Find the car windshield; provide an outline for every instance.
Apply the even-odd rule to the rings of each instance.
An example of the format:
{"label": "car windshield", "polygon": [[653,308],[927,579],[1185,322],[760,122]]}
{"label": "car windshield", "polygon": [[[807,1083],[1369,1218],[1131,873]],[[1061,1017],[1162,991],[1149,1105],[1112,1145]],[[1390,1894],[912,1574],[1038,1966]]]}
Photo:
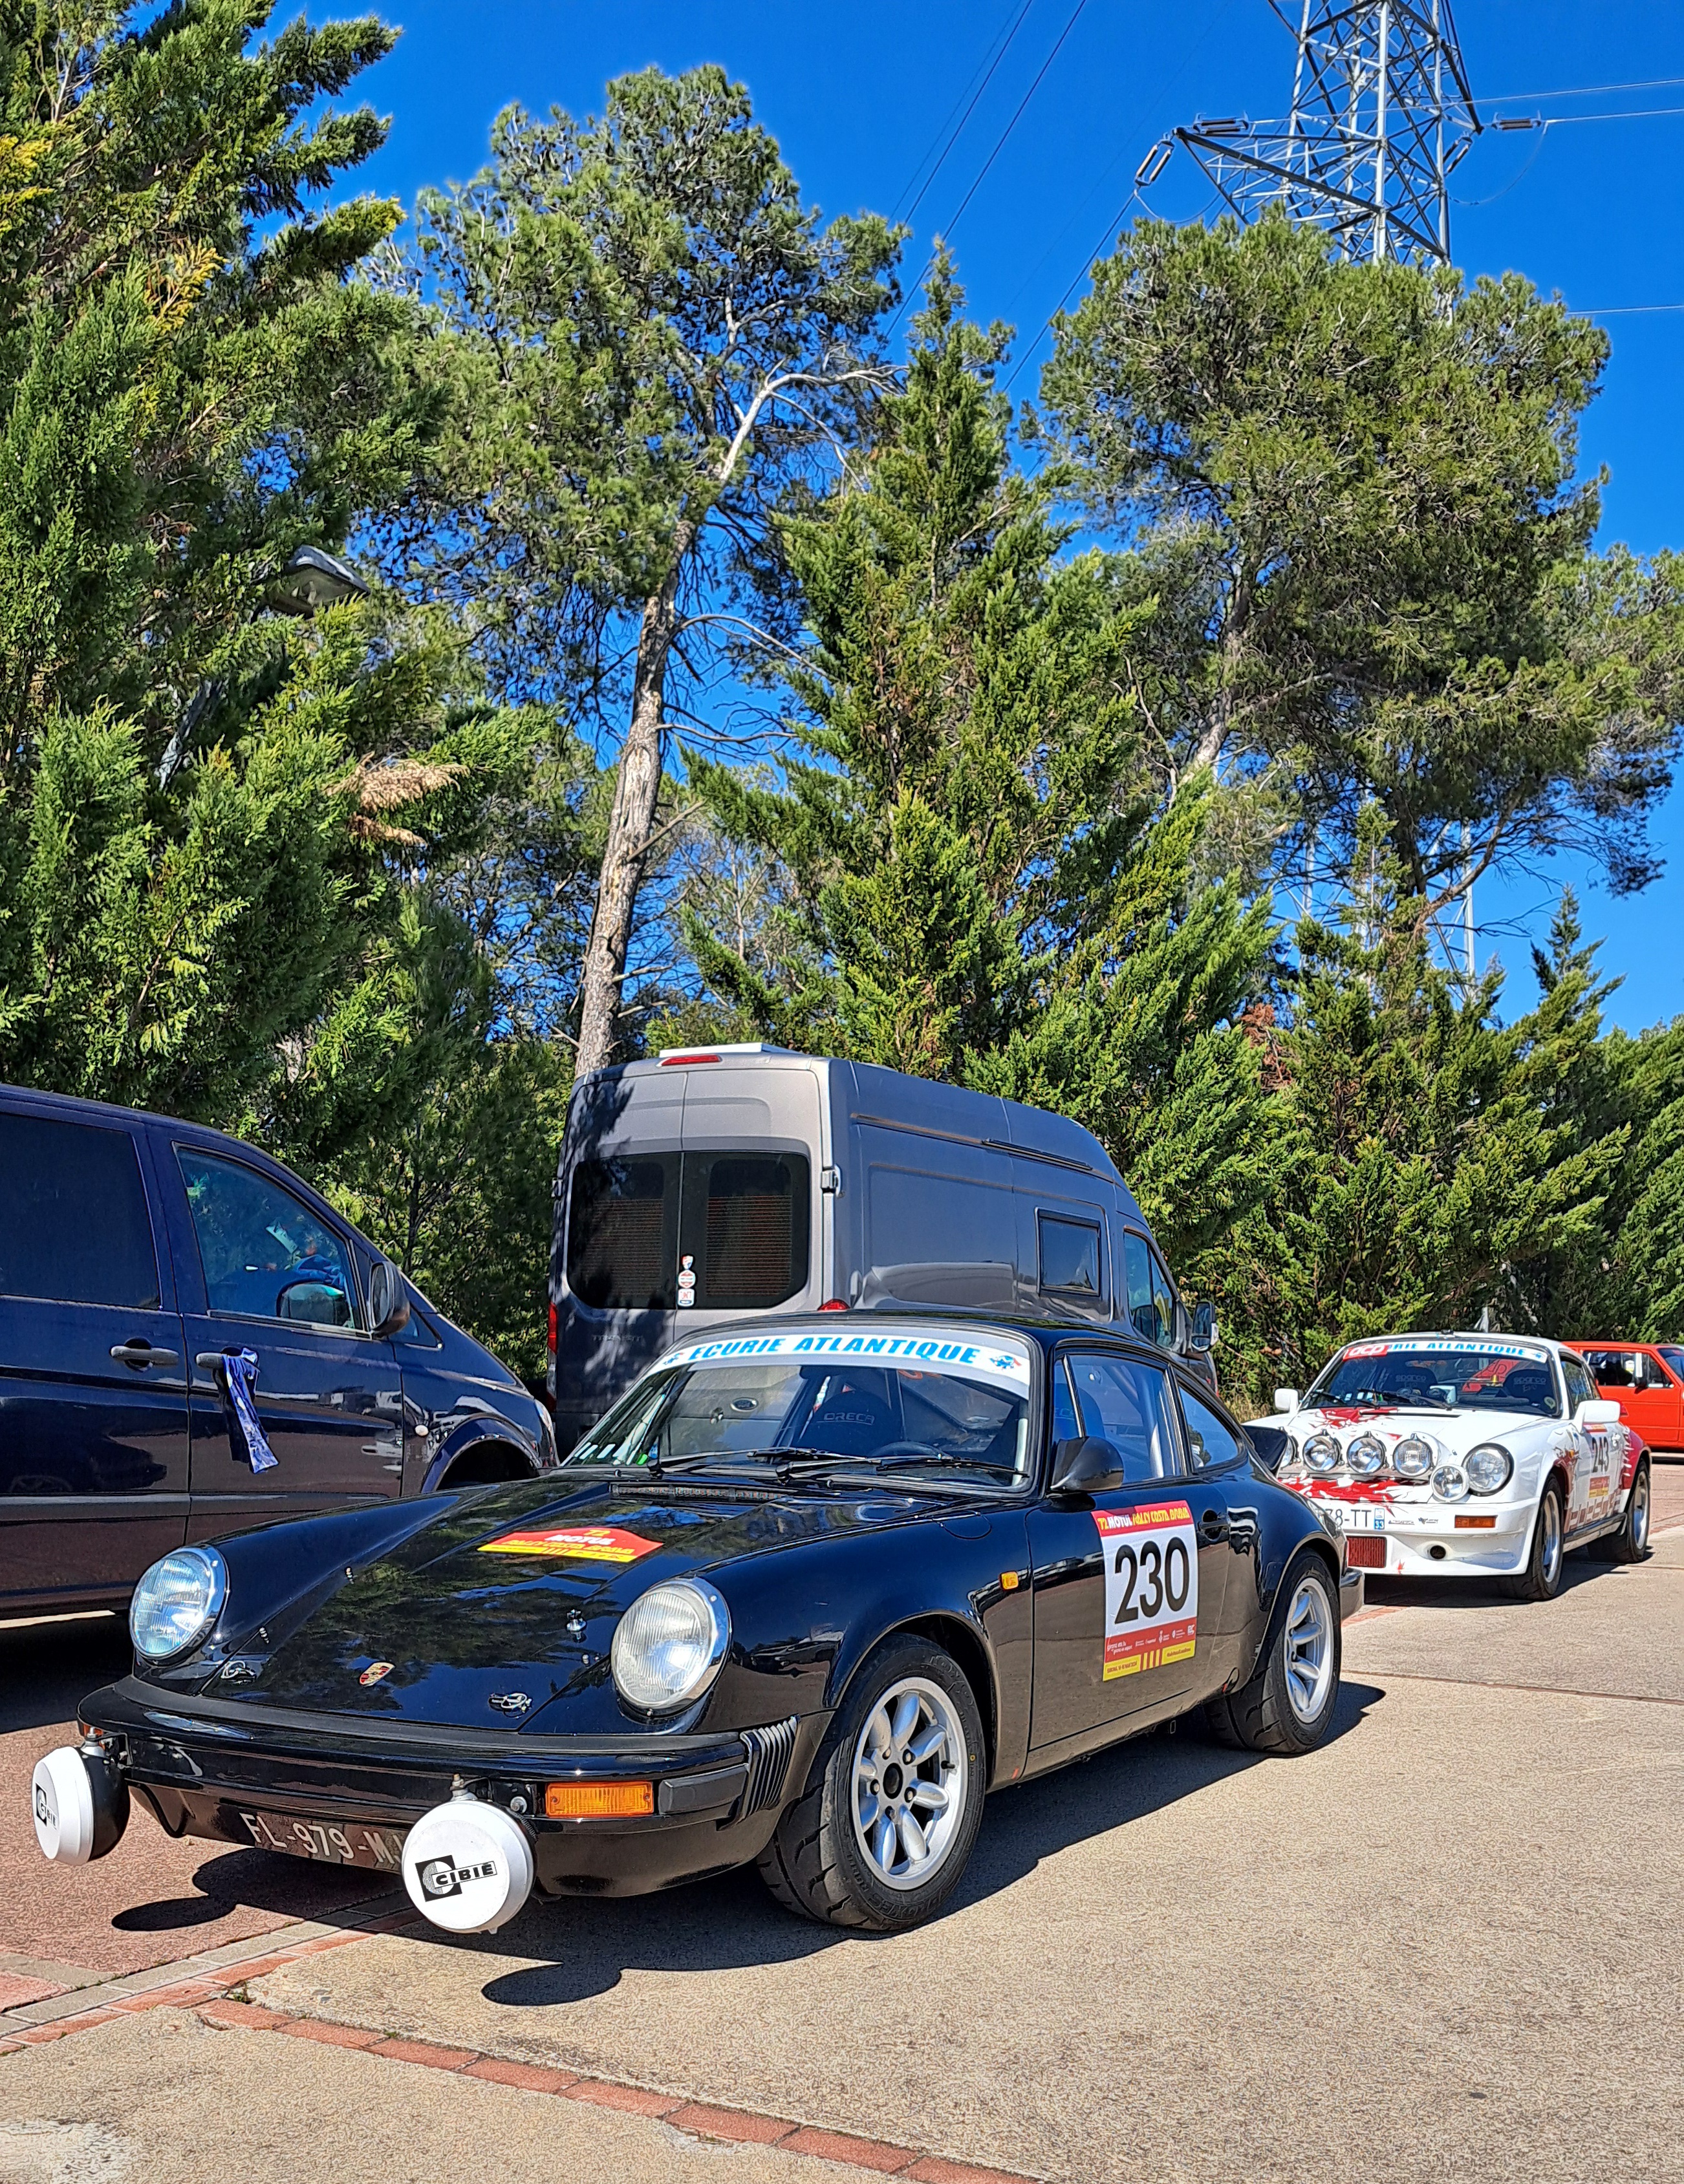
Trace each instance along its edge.
{"label": "car windshield", "polygon": [[722,1464],[812,1475],[862,1469],[971,1474],[978,1485],[1010,1487],[1025,1481],[1030,1465],[1029,1353],[1021,1341],[990,1335],[886,1330],[869,1336],[794,1333],[691,1346],[661,1360],[574,1450],[569,1465],[695,1469]]}
{"label": "car windshield", "polygon": [[1346,1350],[1326,1368],[1304,1400],[1306,1409],[1351,1406],[1400,1408],[1496,1410],[1559,1417],[1559,1400],[1548,1351],[1522,1346],[1399,1340],[1357,1344]]}

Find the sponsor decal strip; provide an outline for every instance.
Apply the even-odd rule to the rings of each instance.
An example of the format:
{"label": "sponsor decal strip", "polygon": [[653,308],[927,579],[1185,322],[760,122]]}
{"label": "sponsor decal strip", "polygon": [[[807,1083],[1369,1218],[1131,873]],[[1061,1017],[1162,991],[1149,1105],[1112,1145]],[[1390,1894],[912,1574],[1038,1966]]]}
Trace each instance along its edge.
{"label": "sponsor decal strip", "polygon": [[918,1334],[803,1332],[747,1336],[688,1345],[666,1353],[659,1362],[666,1366],[710,1366],[753,1358],[846,1358],[917,1366],[932,1366],[1005,1384],[1026,1393],[1031,1375],[1028,1352],[1013,1346]]}
{"label": "sponsor decal strip", "polygon": [[549,1529],[516,1530],[482,1544],[478,1552],[604,1562],[623,1566],[635,1563],[644,1556],[657,1551],[661,1543],[618,1528],[594,1526]]}
{"label": "sponsor decal strip", "polygon": [[1497,1339],[1413,1337],[1364,1341],[1350,1345],[1341,1354],[1343,1358],[1363,1358],[1427,1352],[1507,1357],[1547,1364],[1551,1353],[1541,1346]]}

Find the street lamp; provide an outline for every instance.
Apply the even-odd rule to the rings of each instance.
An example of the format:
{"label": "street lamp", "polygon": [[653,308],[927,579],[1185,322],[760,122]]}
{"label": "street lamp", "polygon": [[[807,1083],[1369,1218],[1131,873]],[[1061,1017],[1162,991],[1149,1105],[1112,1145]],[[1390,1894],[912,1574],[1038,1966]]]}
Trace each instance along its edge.
{"label": "street lamp", "polygon": [[[294,549],[277,573],[267,580],[265,604],[282,612],[306,619],[329,607],[368,596],[368,588],[347,562],[320,548],[304,544]],[[157,778],[159,789],[165,788],[184,760],[200,722],[225,694],[221,678],[211,678],[199,684],[163,755]]]}

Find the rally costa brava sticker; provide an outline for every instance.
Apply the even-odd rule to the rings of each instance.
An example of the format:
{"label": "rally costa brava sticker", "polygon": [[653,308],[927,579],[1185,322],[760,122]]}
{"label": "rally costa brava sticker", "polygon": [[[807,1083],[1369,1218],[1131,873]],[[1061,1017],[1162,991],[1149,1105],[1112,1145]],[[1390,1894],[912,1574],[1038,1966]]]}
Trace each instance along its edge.
{"label": "rally costa brava sticker", "polygon": [[1169,1500],[1093,1513],[1105,1559],[1106,1607],[1102,1680],[1106,1680],[1192,1658],[1196,1649],[1197,1601],[1197,1548],[1191,1508],[1185,1500]]}
{"label": "rally costa brava sticker", "polygon": [[627,1565],[659,1549],[661,1542],[616,1527],[586,1526],[568,1528],[516,1530],[481,1544],[479,1552],[592,1561]]}

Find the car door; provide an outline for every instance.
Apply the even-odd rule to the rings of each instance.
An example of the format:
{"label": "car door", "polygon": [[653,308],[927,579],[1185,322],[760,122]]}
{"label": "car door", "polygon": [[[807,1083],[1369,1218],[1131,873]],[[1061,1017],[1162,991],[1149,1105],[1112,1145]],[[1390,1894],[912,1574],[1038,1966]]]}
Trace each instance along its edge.
{"label": "car door", "polygon": [[1201,1686],[1212,1691],[1225,1685],[1241,1666],[1240,1645],[1261,1596],[1260,1548],[1261,1525],[1252,1450],[1244,1429],[1215,1407],[1207,1390],[1191,1387],[1183,1379],[1176,1384],[1182,1414],[1187,1494],[1200,1543],[1200,1599],[1213,1601],[1207,1640],[1202,1604],[1198,1658],[1203,1663]]}
{"label": "car door", "polygon": [[1174,1713],[1195,1687],[1203,1688],[1212,1638],[1224,1620],[1227,1548],[1202,1540],[1196,1524],[1208,1498],[1187,1479],[1182,1460],[1175,1396],[1168,1370],[1144,1358],[1098,1348],[1073,1347],[1060,1352],[1051,1366],[1052,1440],[1086,1435],[1112,1442],[1123,1458],[1124,1485],[1094,1497],[1042,1498],[1029,1515],[1034,1635],[1031,1752],[1076,1751],[1103,1741],[1127,1720],[1154,1712]]}
{"label": "car door", "polygon": [[1642,1353],[1646,1401],[1648,1406],[1649,1425],[1637,1428],[1646,1442],[1656,1448],[1676,1449],[1684,1446],[1684,1389],[1658,1348],[1649,1348]]}
{"label": "car door", "polygon": [[1586,1362],[1574,1352],[1560,1352],[1567,1421],[1566,1444],[1570,1447],[1573,1474],[1565,1516],[1565,1532],[1568,1538],[1599,1521],[1607,1512],[1611,1462],[1611,1443],[1607,1428],[1592,1428],[1579,1421],[1580,1405],[1597,1399],[1598,1391]]}
{"label": "car door", "polygon": [[99,1597],[124,1592],[153,1559],[183,1542],[187,1514],[188,1432],[182,1332],[148,1195],[144,1134],[117,1120],[96,1123],[11,1105],[0,1112],[0,1595],[43,1601]]}
{"label": "car door", "polygon": [[[169,1147],[176,1185],[171,1228],[180,1235],[184,1337],[192,1369],[191,1537],[205,1538],[243,1522],[392,1496],[400,1491],[404,1458],[401,1374],[392,1343],[367,1334],[351,1241],[315,1207],[254,1164],[188,1140]],[[219,1363],[225,1352],[254,1352],[255,1411],[276,1464],[259,1471],[232,1413]]]}

